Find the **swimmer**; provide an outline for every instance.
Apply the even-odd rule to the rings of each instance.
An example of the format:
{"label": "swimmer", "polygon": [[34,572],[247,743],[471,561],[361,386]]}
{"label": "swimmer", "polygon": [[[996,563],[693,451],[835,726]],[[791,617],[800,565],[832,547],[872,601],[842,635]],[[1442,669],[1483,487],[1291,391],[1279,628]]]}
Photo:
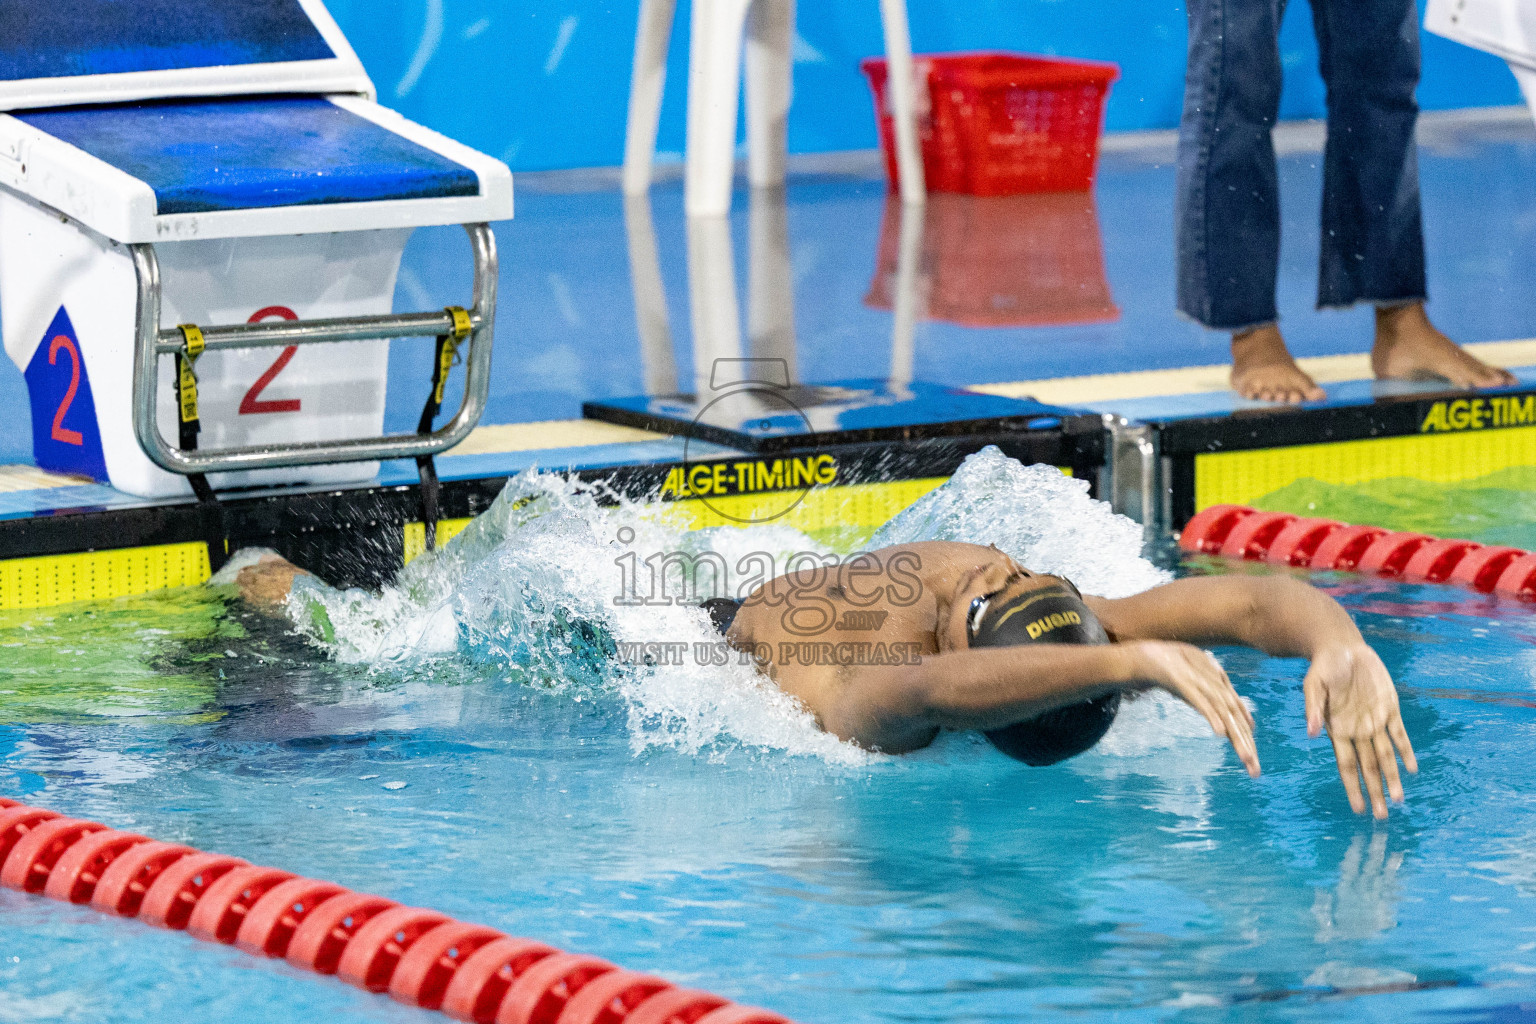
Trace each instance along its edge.
{"label": "swimmer", "polygon": [[[1252,777],[1260,773],[1251,715],[1216,659],[1197,645],[1243,645],[1277,657],[1306,657],[1311,663],[1303,681],[1308,735],[1328,731],[1352,810],[1385,818],[1388,800],[1403,801],[1398,757],[1410,773],[1418,771],[1390,675],[1341,606],[1321,592],[1287,575],[1184,578],[1120,600],[1080,595],[1069,580],[1030,571],[994,547],[933,540],[879,549],[826,569],[776,577],[738,601],[721,598],[704,603],[713,622],[734,648],[755,654],[769,678],[806,707],[825,731],[869,749],[898,754],[926,747],[945,729],[984,731],[998,748],[1033,765],[1050,763],[1091,748],[1110,726],[1122,695],[1159,687],[1189,704],[1229,743]],[[236,582],[247,600],[270,605],[284,601],[300,568],[273,557],[241,571]]]}

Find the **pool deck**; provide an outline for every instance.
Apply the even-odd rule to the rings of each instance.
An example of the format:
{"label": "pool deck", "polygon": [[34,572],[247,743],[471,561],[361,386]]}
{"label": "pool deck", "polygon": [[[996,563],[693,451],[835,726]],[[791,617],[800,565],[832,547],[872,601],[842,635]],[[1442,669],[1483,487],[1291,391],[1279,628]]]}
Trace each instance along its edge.
{"label": "pool deck", "polygon": [[[437,465],[446,493],[475,496],[445,505],[445,516],[475,514],[504,479],[534,467],[611,479],[638,470],[761,456],[758,437],[704,432],[684,416],[639,427],[581,416],[637,395],[707,394],[721,360],[778,366],[791,387],[877,378],[885,396],[863,408],[834,408],[780,448],[817,451],[829,430],[886,417],[859,438],[898,453],[944,435],[943,457],[920,457],[895,478],[939,475],[967,452],[1021,430],[1069,430],[1039,418],[1039,402],[1067,419],[1093,416],[1105,422],[1104,464],[1144,437],[1174,437],[1173,424],[1238,424],[1254,436],[1247,448],[1299,447],[1307,440],[1353,442],[1347,461],[1400,466],[1465,464],[1467,473],[1536,463],[1536,423],[1524,415],[1536,386],[1536,221],[1528,188],[1536,156],[1536,130],[1524,108],[1426,114],[1419,130],[1433,319],[1478,356],[1514,370],[1522,384],[1494,395],[1499,413],[1441,404],[1475,400],[1434,383],[1373,382],[1367,358],[1369,310],[1313,311],[1322,131],[1310,122],[1277,128],[1284,216],[1279,302],[1288,343],[1329,397],[1300,411],[1240,400],[1226,388],[1225,337],[1182,320],[1173,309],[1173,136],[1166,132],[1107,137],[1094,193],[990,200],[935,195],[920,222],[904,222],[871,152],[796,160],[787,191],[738,195],[732,217],[691,223],[683,217],[677,175],[665,173],[646,201],[624,200],[610,170],[521,175],[518,219],[496,226],[503,257],[498,346],[487,420]],[[90,480],[47,473],[30,464],[30,425],[25,414],[0,416],[0,560],[109,547],[119,516],[136,517],[126,534],[139,544],[208,534],[194,502],[139,499]],[[1188,492],[1162,507],[1116,498],[1127,486],[1112,465],[1089,479],[1123,510],[1173,526],[1209,501],[1214,463],[1202,457],[1236,455],[1218,442],[1204,448],[1172,445],[1138,487]],[[464,283],[452,277],[452,232],[424,228],[410,244],[400,276],[397,304],[425,308],[452,302]],[[274,489],[235,496],[245,503],[331,508],[345,494],[390,497],[396,519],[418,506],[415,466],[388,462],[374,482],[354,488]],[[410,429],[419,404],[420,351],[395,343],[385,429]],[[935,395],[986,409],[979,427],[919,421]],[[27,409],[25,385],[8,363],[0,369],[0,408]],[[1481,449],[1447,448],[1443,433],[1500,434]],[[1357,443],[1409,434],[1393,455],[1363,455]],[[1275,483],[1278,469],[1237,469],[1249,488]],[[867,464],[858,474],[839,471],[838,484],[870,480]],[[928,394],[893,409],[891,396]],[[1293,471],[1349,476],[1327,466]]]}
{"label": "pool deck", "polygon": [[[438,459],[438,474],[443,481],[507,478],[531,469],[581,471],[748,454],[740,449],[593,419],[572,419],[504,424],[481,424],[453,451]],[[968,390],[1010,398],[1031,398],[1043,403],[1138,420],[1213,416],[1272,409],[1268,403],[1245,401],[1223,386],[1231,365],[1227,363],[1184,367],[979,384]],[[124,509],[187,504],[192,499],[158,500],[138,498],[83,477],[54,474],[29,464],[0,465],[0,520],[57,514],[74,509]],[[1444,392],[1443,384],[1373,381],[1365,354],[1300,358],[1299,363],[1329,394],[1324,402],[1309,404],[1308,408],[1367,405],[1381,398]],[[1511,368],[1523,385],[1536,387],[1536,339],[1468,344],[1467,349],[1480,358]],[[376,481],[379,486],[414,485],[418,479],[413,464],[400,462],[387,464]]]}

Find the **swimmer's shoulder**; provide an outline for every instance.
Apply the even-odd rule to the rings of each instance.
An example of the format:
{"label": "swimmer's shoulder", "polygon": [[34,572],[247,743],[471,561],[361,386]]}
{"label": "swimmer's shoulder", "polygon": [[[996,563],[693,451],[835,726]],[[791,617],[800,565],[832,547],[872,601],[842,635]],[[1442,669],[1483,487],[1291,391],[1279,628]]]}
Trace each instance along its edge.
{"label": "swimmer's shoulder", "polygon": [[993,545],[982,545],[956,541],[933,540],[911,542],[877,549],[865,553],[884,565],[905,564],[925,572],[943,572],[959,564],[970,566],[994,560],[1012,560]]}
{"label": "swimmer's shoulder", "polygon": [[[889,574],[903,574],[934,582],[949,579],[980,566],[992,563],[1002,563],[1008,566],[1016,566],[1014,560],[994,546],[942,540],[914,542],[877,549],[866,554]],[[843,566],[843,575],[857,568],[855,559],[848,559]]]}

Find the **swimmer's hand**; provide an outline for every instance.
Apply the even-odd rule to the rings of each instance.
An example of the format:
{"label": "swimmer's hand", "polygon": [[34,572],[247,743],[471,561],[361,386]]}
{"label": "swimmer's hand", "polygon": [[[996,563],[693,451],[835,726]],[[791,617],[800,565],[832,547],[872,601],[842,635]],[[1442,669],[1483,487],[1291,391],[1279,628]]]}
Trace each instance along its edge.
{"label": "swimmer's hand", "polygon": [[1190,644],[1165,641],[1139,641],[1122,645],[1130,649],[1137,666],[1138,677],[1177,696],[1205,717],[1217,735],[1226,737],[1251,776],[1258,777],[1261,769],[1253,737],[1254,719],[1234,689],[1225,671],[1211,654]]}
{"label": "swimmer's hand", "polygon": [[1404,799],[1396,762],[1398,756],[1411,773],[1418,768],[1399,713],[1397,693],[1381,660],[1367,645],[1346,611],[1325,593],[1287,575],[1184,578],[1127,599],[1088,601],[1111,634],[1123,640],[1142,639],[1178,640],[1211,645],[1242,644],[1279,658],[1306,657],[1311,663],[1304,685],[1308,733],[1317,737],[1326,726],[1334,746],[1340,776],[1355,813],[1366,811],[1359,780],[1363,775],[1376,818],[1387,816],[1386,794],[1399,801]]}
{"label": "swimmer's hand", "polygon": [[235,583],[242,599],[256,607],[266,610],[276,609],[286,602],[296,576],[310,574],[278,555],[264,556],[259,562],[241,570],[236,577]]}
{"label": "swimmer's hand", "polygon": [[1398,756],[1409,773],[1417,773],[1417,761],[1401,719],[1398,697],[1389,674],[1377,653],[1362,640],[1325,645],[1313,652],[1310,668],[1303,682],[1308,733],[1315,738],[1326,727],[1335,751],[1339,773],[1354,813],[1364,813],[1367,804],[1361,793],[1360,778],[1364,780],[1374,818],[1387,818],[1387,796],[1400,803],[1405,798],[1397,765]]}

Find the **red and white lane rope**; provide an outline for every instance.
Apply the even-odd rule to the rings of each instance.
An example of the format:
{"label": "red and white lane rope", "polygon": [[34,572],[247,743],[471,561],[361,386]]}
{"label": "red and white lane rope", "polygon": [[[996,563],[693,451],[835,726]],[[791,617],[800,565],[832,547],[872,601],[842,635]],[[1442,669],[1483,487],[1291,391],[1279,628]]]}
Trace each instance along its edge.
{"label": "red and white lane rope", "polygon": [[458,922],[442,914],[249,863],[237,857],[209,854],[0,798],[0,885],[173,929],[342,980],[357,987],[467,1022],[506,1024],[791,1024],[786,1018],[766,1010],[739,1005],[706,992],[677,987],[660,978],[622,969],[600,958],[562,952],[540,942],[508,936],[492,928]]}
{"label": "red and white lane rope", "polygon": [[1536,601],[1536,554],[1512,547],[1481,545],[1472,541],[1436,538],[1420,533],[1391,531],[1380,527],[1351,525],[1327,519],[1300,517],[1286,513],[1261,511],[1238,505],[1216,505],[1199,512],[1182,530],[1179,543],[1183,550],[1306,568],[1362,572],[1409,581],[1461,585],[1476,591]]}

